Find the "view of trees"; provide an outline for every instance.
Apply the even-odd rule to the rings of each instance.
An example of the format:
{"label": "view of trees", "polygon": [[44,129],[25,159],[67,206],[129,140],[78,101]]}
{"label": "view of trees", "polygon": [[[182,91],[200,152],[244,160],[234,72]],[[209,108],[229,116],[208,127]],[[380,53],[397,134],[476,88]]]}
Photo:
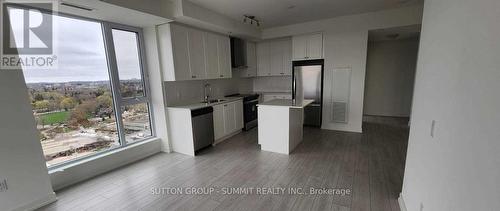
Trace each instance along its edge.
{"label": "view of trees", "polygon": [[58,84],[42,85],[38,84],[38,86],[34,85],[30,87],[30,98],[38,120],[41,125],[43,126],[48,123],[41,117],[47,114],[51,114],[66,111],[70,111],[69,115],[65,115],[69,119],[60,118],[59,121],[51,121],[52,124],[63,123],[67,123],[74,127],[82,126],[86,127],[90,126],[89,118],[93,117],[108,118],[112,118],[113,113],[112,106],[113,99],[107,84],[110,82],[93,82],[92,84],[88,83],[84,84]]}

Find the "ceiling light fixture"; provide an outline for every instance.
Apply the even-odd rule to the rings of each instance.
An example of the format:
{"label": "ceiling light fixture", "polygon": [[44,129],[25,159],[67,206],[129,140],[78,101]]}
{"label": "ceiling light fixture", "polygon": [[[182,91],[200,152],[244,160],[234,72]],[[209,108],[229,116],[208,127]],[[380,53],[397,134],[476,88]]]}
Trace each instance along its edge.
{"label": "ceiling light fixture", "polygon": [[256,17],[252,15],[242,15],[244,16],[243,23],[247,23],[247,22],[251,24],[249,25],[254,25],[254,22],[257,27],[260,27],[260,21],[256,19]]}

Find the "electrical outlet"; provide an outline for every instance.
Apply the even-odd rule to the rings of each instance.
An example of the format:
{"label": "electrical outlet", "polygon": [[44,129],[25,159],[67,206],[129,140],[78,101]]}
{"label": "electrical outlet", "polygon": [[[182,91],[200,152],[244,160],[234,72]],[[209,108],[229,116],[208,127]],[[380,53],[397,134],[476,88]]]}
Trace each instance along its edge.
{"label": "electrical outlet", "polygon": [[1,180],[0,181],[0,192],[6,192],[8,189],[7,180],[5,179]]}

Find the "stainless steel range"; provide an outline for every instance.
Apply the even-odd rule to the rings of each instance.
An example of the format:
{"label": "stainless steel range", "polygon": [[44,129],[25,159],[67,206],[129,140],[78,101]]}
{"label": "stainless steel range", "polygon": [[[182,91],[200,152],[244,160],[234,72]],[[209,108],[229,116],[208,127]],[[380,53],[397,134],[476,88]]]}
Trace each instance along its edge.
{"label": "stainless steel range", "polygon": [[244,130],[246,131],[257,126],[257,105],[259,102],[260,95],[258,94],[232,94],[224,97],[243,97],[243,102],[244,122]]}

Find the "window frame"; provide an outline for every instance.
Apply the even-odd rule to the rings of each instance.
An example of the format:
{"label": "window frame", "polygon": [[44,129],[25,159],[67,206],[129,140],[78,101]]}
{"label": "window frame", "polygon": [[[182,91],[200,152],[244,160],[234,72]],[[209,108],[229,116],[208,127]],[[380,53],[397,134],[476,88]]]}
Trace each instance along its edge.
{"label": "window frame", "polygon": [[[47,167],[49,172],[53,170],[62,168],[66,166],[74,165],[88,159],[92,159],[99,156],[128,147],[156,138],[156,134],[154,122],[154,118],[149,79],[146,62],[146,55],[143,31],[142,28],[101,20],[55,11],[43,8],[37,8],[30,6],[17,3],[5,3],[3,7],[10,7],[20,9],[35,9],[41,12],[51,15],[98,23],[101,25],[101,29],[108,68],[109,80],[113,101],[113,107],[115,115],[119,142],[119,146],[70,160],[61,162]],[[112,29],[128,31],[136,33],[137,37],[137,47],[139,56],[140,68],[142,79],[143,91],[144,95],[132,97],[123,98],[121,94],[119,75],[113,40]],[[130,105],[142,104],[143,103],[147,104],[151,132],[151,136],[145,138],[128,144],[125,135],[125,128],[123,124],[122,107]]]}
{"label": "window frame", "polygon": [[[110,22],[102,21],[103,32],[107,58],[111,84],[112,88],[115,111],[115,113],[117,120],[119,139],[121,147],[136,143],[143,141],[141,140],[128,144],[125,135],[125,129],[122,116],[122,108],[126,106],[141,104],[145,103],[148,107],[151,136],[143,140],[146,140],[155,136],[154,125],[150,93],[149,78],[146,69],[146,65],[143,32],[141,28]],[[113,29],[136,33],[137,37],[137,47],[139,56],[140,68],[141,68],[140,73],[142,77],[143,92],[144,96],[123,97],[121,92],[119,74],[112,32]]]}

